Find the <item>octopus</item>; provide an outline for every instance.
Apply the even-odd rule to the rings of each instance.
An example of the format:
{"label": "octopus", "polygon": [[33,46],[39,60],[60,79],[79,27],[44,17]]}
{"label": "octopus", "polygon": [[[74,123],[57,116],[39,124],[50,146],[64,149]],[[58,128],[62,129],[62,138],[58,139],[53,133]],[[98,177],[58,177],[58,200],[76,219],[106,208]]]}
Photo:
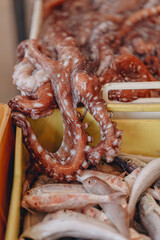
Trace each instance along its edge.
{"label": "octopus", "polygon": [[[147,55],[143,62],[136,52],[135,48],[131,51],[129,45],[129,38],[134,41],[130,36],[134,27],[138,24],[145,25],[143,21],[149,19],[158,23],[160,7],[156,1],[149,4],[150,1],[139,1],[135,0],[130,4],[125,0],[120,3],[116,1],[95,0],[91,2],[90,0],[84,0],[54,1],[44,1],[44,22],[40,33],[37,40],[27,40],[21,43],[18,47],[18,64],[14,67],[13,82],[22,93],[9,101],[9,105],[12,110],[12,119],[14,123],[22,129],[23,137],[23,141],[30,154],[31,159],[39,166],[36,169],[59,181],[74,181],[77,174],[81,175],[82,170],[99,163],[102,156],[104,156],[107,163],[112,162],[115,155],[119,153],[122,135],[122,131],[116,128],[116,123],[112,121],[106,107],[106,103],[102,97],[102,89],[103,85],[109,82],[138,81],[154,81],[158,80],[150,69],[150,55]],[[64,135],[60,148],[54,153],[48,151],[41,146],[27,118],[28,117],[35,119],[41,118],[50,115],[58,106],[63,120]],[[87,124],[82,123],[84,116],[79,117],[77,109],[80,103],[94,118],[98,123],[101,135],[101,140],[96,146],[92,147],[89,144],[92,140],[91,136],[88,136],[85,131]],[[110,99],[114,99],[125,102],[132,101],[140,97],[150,97],[154,91],[146,90],[128,90],[126,91],[111,91],[109,94]],[[152,40],[153,46],[158,40],[158,32],[154,43]],[[158,95],[160,93],[156,90],[154,94]],[[157,44],[156,46],[156,53],[158,57]]]}

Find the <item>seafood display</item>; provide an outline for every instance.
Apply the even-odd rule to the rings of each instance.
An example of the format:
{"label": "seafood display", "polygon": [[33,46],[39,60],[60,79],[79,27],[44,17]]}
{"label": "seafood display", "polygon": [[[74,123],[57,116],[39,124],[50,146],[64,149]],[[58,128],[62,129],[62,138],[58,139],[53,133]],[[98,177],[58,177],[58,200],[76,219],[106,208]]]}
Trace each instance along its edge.
{"label": "seafood display", "polygon": [[[139,239],[157,239],[158,234],[160,190],[159,180],[160,176],[160,158],[156,158],[130,154],[120,153],[120,147],[122,140],[122,130],[118,129],[107,109],[106,103],[102,96],[103,86],[110,82],[130,82],[160,81],[160,51],[159,47],[160,37],[160,6],[158,0],[122,1],[98,0],[43,0],[43,23],[38,38],[26,40],[20,43],[17,50],[18,62],[14,69],[13,82],[22,93],[10,100],[9,105],[12,111],[12,120],[15,125],[21,127],[23,142],[29,154],[27,165],[26,177],[23,186],[21,203],[23,219],[22,228],[19,236],[21,240],[30,239],[44,240],[58,239],[63,237],[89,239],[111,239],[116,240]],[[54,152],[44,148],[32,127],[32,123],[29,118],[38,119],[51,115],[58,107],[63,123],[63,137],[60,147]],[[110,90],[109,99],[117,100],[123,102],[129,102],[141,97],[160,97],[160,90]],[[84,120],[87,113],[97,122],[100,133],[100,141],[93,146],[93,137],[85,130],[91,126]],[[145,210],[153,203],[154,208],[149,211]],[[78,111],[79,105],[84,110],[81,115]],[[157,224],[152,223],[156,218]],[[135,228],[135,221],[139,227]]]}
{"label": "seafood display", "polygon": [[[159,235],[159,212],[160,207],[154,198],[147,190],[152,189],[152,185],[160,176],[159,165],[160,167],[160,158],[155,158],[148,163],[144,168],[137,168],[126,176],[121,174],[117,176],[107,173],[103,173],[96,170],[84,170],[81,176],[77,176],[77,181],[73,183],[58,183],[44,175],[40,175],[32,188],[25,192],[22,197],[21,206],[28,211],[24,219],[23,233],[21,234],[20,239],[58,239],[62,237],[71,237],[87,239],[143,239],[157,239]],[[134,224],[132,223],[135,211],[139,214],[139,228],[147,230],[144,235],[144,230],[139,232],[133,228]],[[146,178],[146,172],[149,177],[146,184],[142,184]],[[131,161],[138,158],[139,155],[132,157]],[[137,199],[141,200],[137,204]],[[139,207],[135,208],[136,205]]]}

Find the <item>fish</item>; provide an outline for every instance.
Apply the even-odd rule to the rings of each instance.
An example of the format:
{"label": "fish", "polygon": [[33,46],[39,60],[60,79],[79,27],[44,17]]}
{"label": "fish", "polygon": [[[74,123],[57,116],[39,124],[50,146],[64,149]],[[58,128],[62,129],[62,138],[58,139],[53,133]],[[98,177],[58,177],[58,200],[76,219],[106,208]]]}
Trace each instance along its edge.
{"label": "fish", "polygon": [[30,228],[29,228],[21,234],[20,238],[30,238],[34,240],[53,240],[58,239],[62,237],[72,237],[90,239],[95,240],[99,239],[100,240],[127,240],[127,238],[123,236],[119,233],[112,227],[105,223],[81,213],[75,212],[71,210],[61,210],[54,213],[47,214],[47,215],[43,220],[43,221],[37,224]]}
{"label": "fish", "polygon": [[160,207],[156,202],[152,196],[150,194],[146,193],[141,199],[139,204],[139,208],[140,218],[143,225],[146,230],[151,238],[154,240],[159,240],[160,238]]}
{"label": "fish", "polygon": [[157,185],[154,185],[154,190],[153,188],[149,188],[147,191],[147,193],[151,194],[154,199],[158,201],[160,201],[160,189],[155,186]]}
{"label": "fish", "polygon": [[99,196],[95,194],[91,194],[86,192],[82,185],[64,184],[49,184],[47,185],[41,186],[30,190],[24,195],[21,202],[21,206],[24,208],[42,212],[51,212],[62,209],[75,209],[82,208],[86,206],[91,205],[107,202],[109,202],[123,194],[119,192],[116,192],[109,195],[105,195]]}
{"label": "fish", "polygon": [[90,177],[94,176],[97,177],[107,183],[113,190],[122,192],[123,194],[128,196],[130,191],[128,188],[128,185],[121,176],[116,176],[111,174],[103,173],[98,171],[90,170],[84,170],[80,176],[78,174],[77,177],[77,181],[82,182],[87,178]]}
{"label": "fish", "polygon": [[124,178],[124,181],[127,182],[129,190],[131,191],[131,190],[136,179],[139,173],[142,169],[141,168],[137,168],[134,170],[128,175]]}
{"label": "fish", "polygon": [[[113,200],[109,203],[101,203],[100,205],[107,216],[110,220],[115,226],[121,234],[125,236],[127,238],[129,238],[129,219],[127,209],[127,203],[125,199],[126,198],[120,197],[118,198]],[[109,194],[107,195],[113,194],[114,191],[112,189],[108,184],[97,177],[89,177],[83,181],[83,185],[85,189],[89,192],[93,194],[97,194],[100,196],[103,194]]]}
{"label": "fish", "polygon": [[123,170],[128,172],[129,173],[130,173],[136,169],[137,168],[142,168],[146,166],[146,163],[139,159],[137,155],[134,155],[121,153],[117,155],[114,158],[114,162],[118,164]]}
{"label": "fish", "polygon": [[150,162],[141,170],[136,179],[131,190],[130,196],[128,204],[128,211],[131,218],[133,218],[136,204],[141,194],[149,188],[160,176],[160,158],[156,158]]}
{"label": "fish", "polygon": [[54,184],[54,183],[52,184],[48,184],[40,185],[37,187],[35,187],[29,190],[25,193],[25,196],[38,195],[38,194],[40,195],[44,193],[49,193],[60,192],[64,191],[62,192],[82,193],[86,193],[86,191],[84,187],[83,188],[82,184],[64,184],[60,183]]}
{"label": "fish", "polygon": [[[130,190],[136,178],[136,173],[134,177],[134,173],[140,169],[144,168],[144,167],[148,164],[142,161],[137,158],[137,155],[124,154],[122,153],[115,157],[115,163],[116,161],[118,165],[120,165],[123,170],[129,172],[127,173],[131,173],[123,179],[128,182],[129,186]],[[154,182],[153,187],[154,188],[150,188],[147,190],[155,199],[160,201],[160,178],[159,178]],[[138,156],[140,156],[139,154]],[[148,158],[150,158],[149,156]]]}

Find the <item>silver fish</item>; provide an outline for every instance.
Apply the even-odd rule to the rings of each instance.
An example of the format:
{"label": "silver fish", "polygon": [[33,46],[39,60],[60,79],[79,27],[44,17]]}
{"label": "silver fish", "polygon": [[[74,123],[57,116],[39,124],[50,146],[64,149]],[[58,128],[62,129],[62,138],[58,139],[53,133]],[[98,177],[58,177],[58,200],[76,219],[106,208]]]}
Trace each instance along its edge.
{"label": "silver fish", "polygon": [[[151,160],[148,162],[150,162],[154,159],[151,157],[145,157],[140,155],[136,155],[121,153],[122,154],[118,154],[114,159],[115,161],[123,170],[129,172],[127,173],[131,173],[126,177],[124,179],[125,181],[129,180],[129,184],[133,185],[133,183],[135,180],[135,178],[133,179],[130,178],[130,175],[139,168],[143,168],[148,164],[139,159],[147,159]],[[149,191],[156,200],[159,200],[160,198],[160,178],[154,182],[154,188],[156,188],[156,190],[150,188]],[[130,188],[131,190],[131,187]]]}
{"label": "silver fish", "polygon": [[140,202],[139,206],[140,216],[141,221],[144,226],[146,230],[149,234],[153,240],[159,240],[160,238],[160,207],[156,202],[151,195],[146,193],[141,199]]}
{"label": "silver fish", "polygon": [[[116,199],[109,203],[105,203],[101,204],[100,205],[110,220],[115,226],[119,231],[121,234],[128,238],[129,238],[129,219],[127,209],[127,204],[125,198],[120,197]],[[100,179],[96,177],[89,177],[83,181],[83,185],[86,189],[89,192],[93,194],[99,194],[97,195],[107,194],[111,194],[114,192],[113,191],[110,186]]]}
{"label": "silver fish", "polygon": [[31,228],[27,229],[26,231],[22,233],[21,238],[30,238],[34,240],[53,240],[58,239],[61,237],[77,237],[89,239],[110,240],[126,240],[128,239],[118,233],[115,229],[103,222],[101,222],[95,219],[80,213],[75,212],[70,210],[62,210],[55,213],[49,214],[48,214],[41,223],[35,225]]}
{"label": "silver fish", "polygon": [[136,169],[137,168],[142,168],[146,166],[146,163],[139,159],[137,155],[125,154],[126,153],[122,153],[118,154],[118,155],[114,157],[114,161],[125,171],[128,171],[126,172],[130,173]]}
{"label": "silver fish", "polygon": [[136,204],[141,194],[149,188],[160,176],[160,158],[156,158],[150,162],[141,170],[136,179],[133,185],[130,196],[128,206],[128,211],[131,218],[133,217],[135,209]]}
{"label": "silver fish", "polygon": [[116,176],[112,174],[109,174],[97,171],[91,170],[84,170],[80,176],[78,174],[77,176],[77,180],[80,182],[82,182],[89,177],[96,177],[107,183],[113,190],[122,192],[123,194],[128,196],[130,191],[128,187],[128,185],[121,176]]}

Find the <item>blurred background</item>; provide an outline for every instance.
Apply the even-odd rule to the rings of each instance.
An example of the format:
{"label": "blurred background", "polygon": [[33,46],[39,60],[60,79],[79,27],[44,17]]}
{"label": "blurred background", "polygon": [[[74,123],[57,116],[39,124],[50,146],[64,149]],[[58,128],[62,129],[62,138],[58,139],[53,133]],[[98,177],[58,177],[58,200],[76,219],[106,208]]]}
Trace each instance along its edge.
{"label": "blurred background", "polygon": [[4,103],[8,103],[9,100],[17,94],[16,86],[12,85],[12,76],[13,68],[16,62],[16,48],[19,42],[27,38],[28,37],[31,19],[32,13],[32,9],[34,0],[0,0],[0,80],[1,84],[0,91],[0,102]]}

